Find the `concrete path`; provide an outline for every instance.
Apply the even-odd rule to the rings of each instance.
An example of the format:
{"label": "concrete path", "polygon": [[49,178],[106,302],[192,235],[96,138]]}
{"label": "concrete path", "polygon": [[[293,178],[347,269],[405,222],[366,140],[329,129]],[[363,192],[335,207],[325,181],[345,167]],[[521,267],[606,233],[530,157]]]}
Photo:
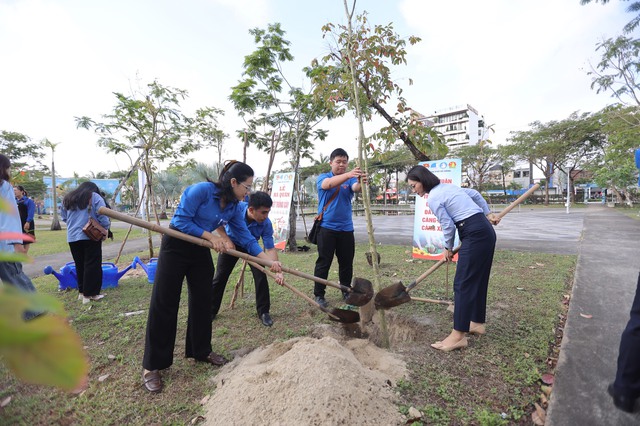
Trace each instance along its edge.
{"label": "concrete path", "polygon": [[640,268],[640,222],[606,207],[589,207],[585,216],[582,239],[579,245],[578,260],[570,306],[559,357],[550,405],[547,415],[546,426],[601,425],[623,426],[640,425],[640,413],[628,414],[616,409],[606,389],[615,376],[621,334],[628,320]]}

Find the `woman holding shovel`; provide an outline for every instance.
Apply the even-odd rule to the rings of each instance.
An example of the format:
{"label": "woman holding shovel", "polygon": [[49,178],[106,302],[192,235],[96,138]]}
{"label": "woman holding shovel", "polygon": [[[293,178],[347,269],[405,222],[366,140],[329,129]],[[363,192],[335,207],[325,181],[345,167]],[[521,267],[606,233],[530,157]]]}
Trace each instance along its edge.
{"label": "woman holding shovel", "polygon": [[488,205],[481,195],[476,190],[441,183],[439,178],[423,166],[415,166],[409,172],[406,179],[415,194],[422,196],[428,193],[427,204],[440,223],[444,234],[445,248],[443,254],[445,261],[451,261],[456,228],[458,231],[461,244],[454,282],[454,301],[455,305],[453,330],[444,340],[435,342],[432,347],[446,352],[468,346],[466,333],[485,334],[487,288],[494,254],[496,239],[495,232],[491,225],[497,225],[501,219],[490,212]]}
{"label": "woman holding shovel", "polygon": [[[183,280],[187,279],[189,303],[185,349],[185,357],[219,366],[228,362],[224,357],[213,352],[211,343],[212,331],[211,319],[212,285],[214,267],[210,249],[164,234],[159,253],[155,280],[150,303],[143,362],[143,384],[149,392],[160,392],[163,387],[160,371],[172,365],[175,342],[179,304]],[[244,199],[251,189],[254,173],[251,167],[241,162],[232,161],[225,164],[217,182],[207,181],[193,185],[185,189],[170,225],[174,230],[210,241],[217,252],[223,253],[228,249],[236,249],[224,230],[226,224],[233,230],[238,242],[252,255],[269,260],[247,228],[244,217],[238,202]],[[281,273],[281,263],[274,261],[270,270]],[[219,235],[213,234],[216,230]]]}

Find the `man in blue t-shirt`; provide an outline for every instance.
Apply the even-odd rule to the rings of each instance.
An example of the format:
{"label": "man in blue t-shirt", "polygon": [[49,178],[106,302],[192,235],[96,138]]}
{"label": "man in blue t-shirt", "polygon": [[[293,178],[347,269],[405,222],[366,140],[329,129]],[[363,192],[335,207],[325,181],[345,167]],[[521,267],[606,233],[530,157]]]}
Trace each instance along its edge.
{"label": "man in blue t-shirt", "polygon": [[[367,178],[358,166],[347,172],[349,156],[344,149],[338,148],[331,153],[330,160],[331,171],[320,175],[317,179],[318,199],[319,199],[318,214],[323,214],[317,238],[318,256],[315,266],[314,276],[327,279],[334,255],[337,257],[339,266],[339,278],[340,284],[349,287],[351,283],[355,250],[354,228],[352,218],[352,200],[354,193],[362,191],[361,181]],[[316,302],[324,307],[328,306],[325,296],[326,285],[315,283],[314,294]],[[348,294],[343,293],[343,298]]]}
{"label": "man in blue t-shirt", "polygon": [[[239,203],[244,209],[243,217],[251,234],[258,242],[262,237],[265,254],[273,261],[278,261],[278,256],[274,244],[272,223],[268,217],[272,204],[272,200],[268,193],[258,191],[250,195],[248,203],[244,202]],[[227,282],[239,258],[223,253],[219,253],[213,282],[212,321],[219,311]],[[270,327],[273,323],[270,314],[270,299],[267,275],[259,269],[250,266],[254,278],[256,294],[256,306],[258,315],[263,325]],[[242,246],[237,236],[230,227],[226,225],[225,229],[227,234],[238,250],[247,253],[247,248]],[[282,273],[277,273],[278,278],[282,279]]]}

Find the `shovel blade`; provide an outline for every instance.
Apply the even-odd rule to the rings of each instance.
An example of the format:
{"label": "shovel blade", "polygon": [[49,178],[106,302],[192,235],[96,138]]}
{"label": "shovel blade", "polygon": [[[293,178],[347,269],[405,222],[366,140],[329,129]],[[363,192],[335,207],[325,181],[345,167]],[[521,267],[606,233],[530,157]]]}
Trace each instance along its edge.
{"label": "shovel blade", "polygon": [[360,316],[358,312],[354,311],[336,308],[331,308],[328,312],[333,315],[340,319],[337,319],[332,316],[328,316],[330,320],[338,322],[347,324],[356,323],[360,321]]}
{"label": "shovel blade", "polygon": [[373,297],[374,292],[372,283],[368,280],[363,278],[354,277],[352,280],[351,287],[352,291],[348,293],[348,295],[345,301],[348,304],[355,306],[363,306],[367,304]]}
{"label": "shovel blade", "polygon": [[388,309],[411,301],[411,298],[405,286],[400,281],[385,288],[378,292],[374,300],[374,302],[376,309]]}

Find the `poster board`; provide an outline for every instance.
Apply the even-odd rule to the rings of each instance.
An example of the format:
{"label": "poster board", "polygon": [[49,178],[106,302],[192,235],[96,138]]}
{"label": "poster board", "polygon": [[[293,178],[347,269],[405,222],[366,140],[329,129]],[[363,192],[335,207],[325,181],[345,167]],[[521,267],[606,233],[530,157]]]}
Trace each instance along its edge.
{"label": "poster board", "polygon": [[[414,219],[413,242],[413,258],[419,259],[440,260],[445,247],[442,229],[436,217],[429,208],[427,202],[428,194],[424,197],[416,196]],[[446,158],[444,159],[419,163],[419,165],[426,167],[439,178],[442,183],[446,183],[461,186],[462,175],[461,158]],[[456,231],[455,243],[454,247],[459,245],[459,239]],[[454,260],[458,259],[456,254]]]}
{"label": "poster board", "polygon": [[269,214],[269,219],[271,220],[274,232],[274,236],[275,249],[285,250],[289,232],[289,217],[293,196],[293,187],[295,175],[292,171],[291,173],[279,173],[275,175],[273,180],[271,197],[273,201],[273,205]]}

